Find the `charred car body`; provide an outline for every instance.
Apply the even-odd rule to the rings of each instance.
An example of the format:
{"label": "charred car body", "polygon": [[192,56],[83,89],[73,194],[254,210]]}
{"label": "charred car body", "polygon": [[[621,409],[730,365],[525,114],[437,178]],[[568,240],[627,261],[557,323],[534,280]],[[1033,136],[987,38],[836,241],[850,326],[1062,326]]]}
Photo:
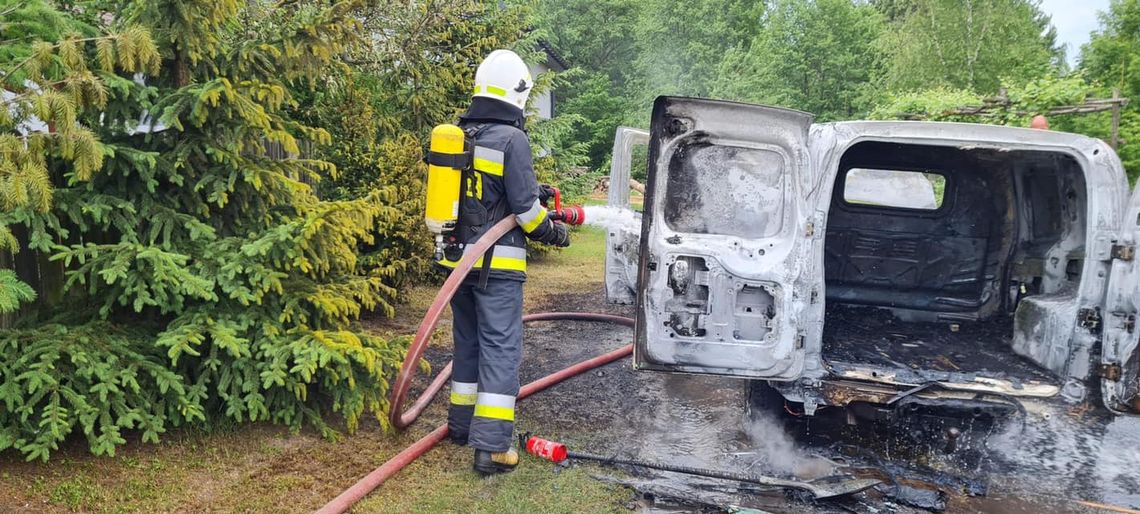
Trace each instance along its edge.
{"label": "charred car body", "polygon": [[614,148],[610,204],[628,206],[627,186],[634,148],[648,145],[647,191],[640,230],[615,228],[608,234],[606,287],[611,302],[638,304],[634,363],[637,369],[737,376],[768,384],[811,416],[819,406],[926,404],[980,405],[1059,396],[1076,403],[1098,395],[1114,413],[1140,411],[1136,319],[1140,281],[1133,254],[1140,227],[1140,196],[1131,192],[1119,158],[1104,142],[1073,134],[983,125],[906,122],[851,122],[814,124],[810,114],[778,108],[664,96],[655,102],[650,132],[619,128]]}

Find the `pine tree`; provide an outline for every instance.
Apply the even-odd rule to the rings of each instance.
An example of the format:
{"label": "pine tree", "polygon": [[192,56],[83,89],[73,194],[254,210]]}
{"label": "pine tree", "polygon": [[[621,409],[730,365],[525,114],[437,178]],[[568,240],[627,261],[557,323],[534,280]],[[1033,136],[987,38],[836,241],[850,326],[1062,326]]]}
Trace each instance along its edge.
{"label": "pine tree", "polygon": [[[373,414],[384,424],[388,378],[403,355],[405,345],[366,334],[354,322],[363,311],[382,307],[382,299],[393,294],[390,268],[366,268],[356,251],[375,240],[374,227],[399,214],[389,190],[361,198],[321,202],[310,184],[337,173],[329,162],[301,157],[301,141],[329,144],[329,132],[300,123],[292,114],[295,87],[318,87],[326,71],[360,45],[359,4],[353,0],[274,4],[265,1],[151,0],[130,4],[114,22],[154,34],[162,72],[149,71],[137,82],[131,69],[108,80],[106,107],[77,115],[98,138],[103,159],[86,178],[73,166],[50,166],[56,201],[50,210],[23,208],[6,223],[24,225],[30,232],[30,247],[66,265],[70,305],[91,305],[91,312],[63,312],[69,318],[39,329],[9,331],[0,346],[1,402],[11,402],[0,413],[0,449],[13,445],[31,458],[43,458],[73,429],[88,434],[95,453],[110,453],[123,439],[118,430],[143,427],[145,439],[153,439],[170,425],[209,424],[217,419],[266,420],[299,428],[307,421],[329,436],[334,431],[323,419],[334,410],[353,431],[362,415]],[[265,149],[281,147],[287,158],[274,158]],[[35,371],[24,355],[38,355]],[[52,344],[52,330],[75,338],[60,337]],[[96,63],[105,63],[96,41]]]}
{"label": "pine tree", "polygon": [[[105,107],[115,83],[122,80],[114,72],[156,71],[159,62],[157,51],[146,30],[134,25],[115,33],[103,33],[89,26],[68,18],[42,1],[13,2],[6,0],[0,3],[0,51],[0,86],[4,91],[4,107],[0,110],[0,251],[20,252],[20,244],[8,226],[15,222],[30,222],[29,213],[46,214],[52,206],[53,186],[48,166],[64,164],[70,168],[66,178],[71,181],[87,181],[102,165],[104,153],[92,130],[79,120],[84,113],[98,111]],[[0,278],[0,313],[13,312],[36,297],[36,293],[13,273],[4,273]]]}

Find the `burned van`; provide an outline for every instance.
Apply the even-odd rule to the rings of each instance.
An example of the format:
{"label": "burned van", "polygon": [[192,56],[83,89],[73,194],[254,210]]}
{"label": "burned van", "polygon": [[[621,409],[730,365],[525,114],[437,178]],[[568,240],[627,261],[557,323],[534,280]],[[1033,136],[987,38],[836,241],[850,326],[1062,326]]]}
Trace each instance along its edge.
{"label": "burned van", "polygon": [[1099,399],[1113,412],[1140,412],[1140,356],[1136,320],[1140,282],[1133,254],[1140,231],[1140,196],[1132,193],[1118,156],[1102,141],[1067,133],[971,124],[863,121],[815,124],[810,114],[780,108],[665,96],[655,101],[650,132],[619,128],[614,148],[610,203],[625,206],[633,149],[648,145],[647,189],[640,230],[613,228],[608,237],[606,284],[610,301],[637,304],[634,364],[638,369],[735,376],[766,383],[811,416],[819,406],[873,405],[882,408],[900,403],[975,405],[1060,396],[1072,402]]}

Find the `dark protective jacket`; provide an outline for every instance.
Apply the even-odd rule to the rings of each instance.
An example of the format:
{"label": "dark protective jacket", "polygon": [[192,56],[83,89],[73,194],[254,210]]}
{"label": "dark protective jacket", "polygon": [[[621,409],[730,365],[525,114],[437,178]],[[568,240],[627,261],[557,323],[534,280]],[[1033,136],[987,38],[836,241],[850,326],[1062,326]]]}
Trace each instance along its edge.
{"label": "dark protective jacket", "polygon": [[[522,111],[506,103],[486,98],[476,97],[468,110],[460,119],[460,127],[466,130],[476,128],[473,151],[475,175],[475,185],[468,188],[467,194],[474,197],[488,212],[487,222],[477,226],[463,226],[458,236],[460,243],[473,243],[494,224],[508,216],[515,216],[520,225],[502,237],[492,249],[489,277],[523,281],[526,277],[526,238],[554,245],[566,234],[553,225],[539,199],[539,189],[533,166],[529,138],[522,128],[526,118]],[[470,277],[476,277],[485,264],[479,259]],[[445,259],[438,263],[453,269],[459,262]]]}

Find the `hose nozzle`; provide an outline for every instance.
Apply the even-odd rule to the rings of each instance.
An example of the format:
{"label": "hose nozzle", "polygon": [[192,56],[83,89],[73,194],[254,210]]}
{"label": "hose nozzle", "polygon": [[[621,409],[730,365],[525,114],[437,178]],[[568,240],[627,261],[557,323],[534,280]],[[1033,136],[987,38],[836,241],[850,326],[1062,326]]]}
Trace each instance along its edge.
{"label": "hose nozzle", "polygon": [[554,209],[549,212],[550,218],[555,221],[560,221],[569,225],[580,225],[584,223],[585,219],[584,207],[577,205]]}
{"label": "hose nozzle", "polygon": [[573,205],[565,208],[562,206],[561,193],[558,188],[547,186],[543,186],[548,192],[548,196],[544,197],[540,197],[543,206],[547,205],[548,200],[553,199],[554,203],[554,208],[549,210],[549,217],[554,221],[559,221],[571,225],[581,225],[585,220],[585,215],[583,207],[579,205]]}

